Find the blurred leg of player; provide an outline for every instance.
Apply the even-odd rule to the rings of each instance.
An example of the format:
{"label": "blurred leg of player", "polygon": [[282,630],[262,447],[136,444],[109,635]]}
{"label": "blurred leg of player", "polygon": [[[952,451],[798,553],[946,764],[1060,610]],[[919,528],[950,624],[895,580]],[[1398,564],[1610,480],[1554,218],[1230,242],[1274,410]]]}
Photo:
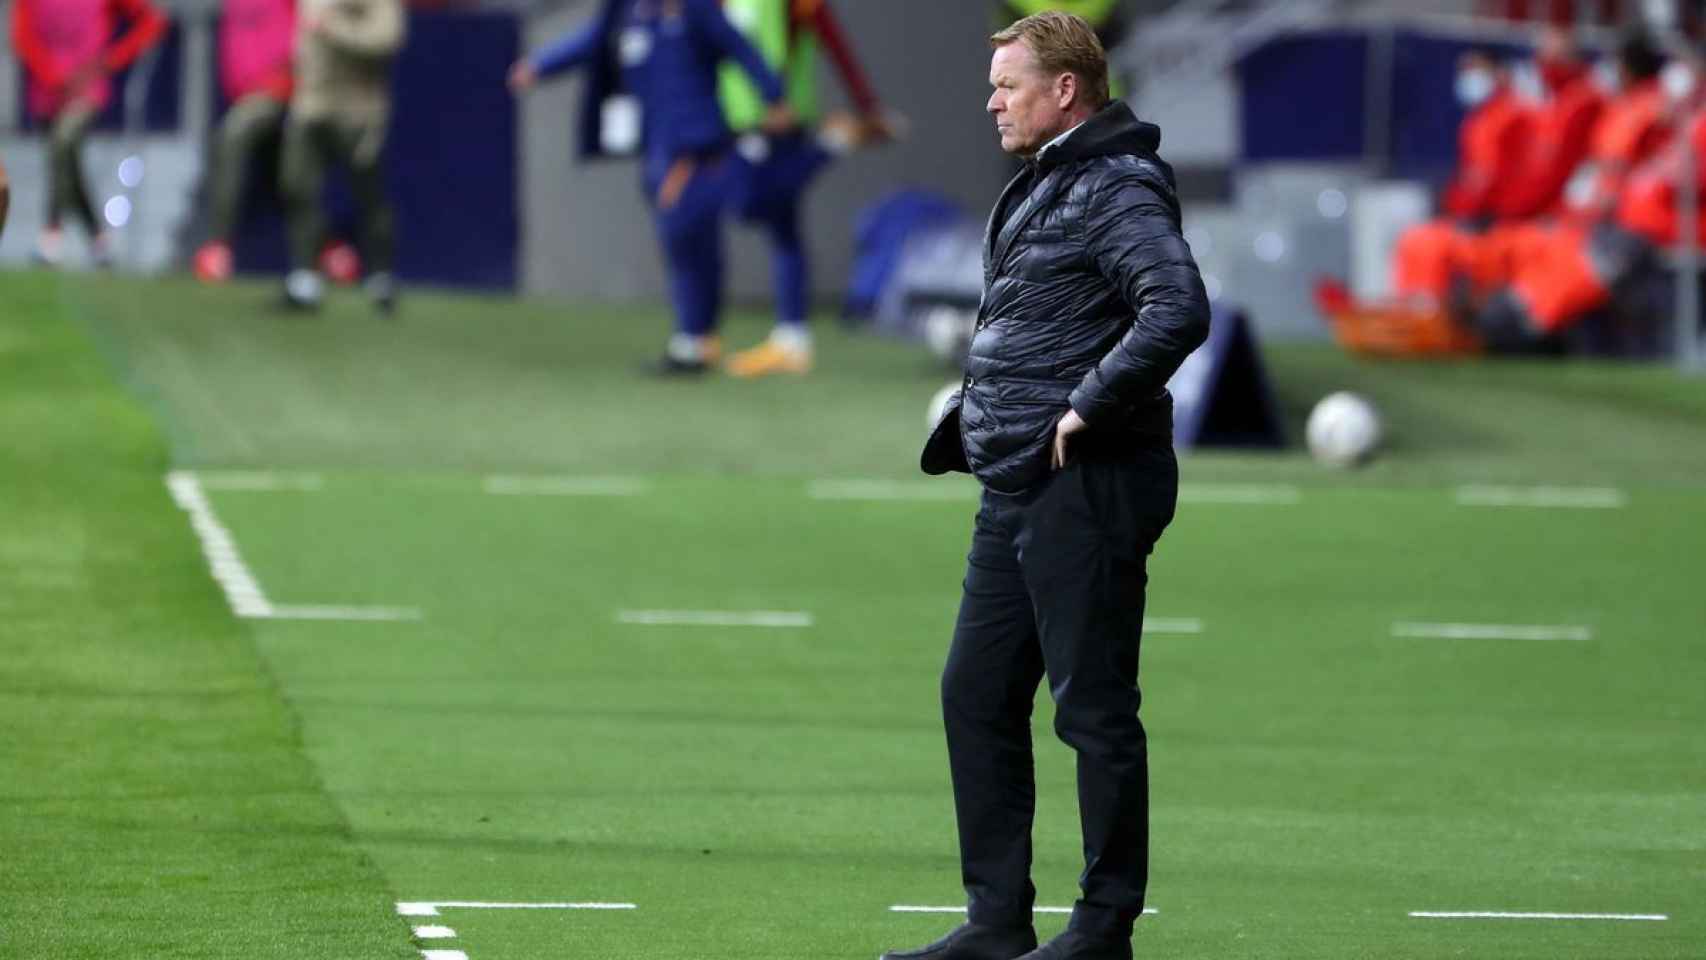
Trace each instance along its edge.
{"label": "blurred leg of player", "polygon": [[286,113],[286,103],[269,94],[254,94],[239,101],[227,112],[219,130],[214,159],[210,239],[194,256],[194,269],[198,278],[209,282],[226,280],[232,275],[233,263],[229,240],[235,229],[247,187],[249,171],[265,149],[275,144],[282,132]]}
{"label": "blurred leg of player", "polygon": [[809,256],[804,244],[802,221],[804,196],[811,182],[827,163],[830,156],[808,135],[771,138],[768,157],[747,169],[743,186],[736,191],[739,214],[744,221],[762,227],[771,246],[776,316],[776,325],[767,341],[730,358],[728,370],[734,376],[753,377],[782,373],[802,374],[811,371],[813,360],[812,341],[807,322],[810,281]]}
{"label": "blurred leg of player", "polygon": [[96,109],[90,104],[78,103],[66,107],[53,118],[47,143],[50,184],[46,222],[38,244],[37,257],[41,262],[56,266],[64,261],[63,216],[70,214],[82,222],[87,231],[97,264],[105,266],[110,263],[110,239],[97,218],[89,194],[81,163],[83,145],[96,118]]}
{"label": "blurred leg of player", "polygon": [[684,157],[671,166],[662,178],[649,178],[646,188],[653,201],[659,239],[664,255],[676,325],[656,372],[663,374],[696,374],[706,372],[719,358],[721,348],[717,330],[721,312],[724,267],[722,223],[730,161],[720,158],[702,161]]}
{"label": "blurred leg of player", "polygon": [[361,218],[362,239],[370,271],[365,284],[378,309],[388,312],[394,308],[397,291],[392,268],[394,244],[394,216],[385,191],[382,163],[384,133],[378,122],[354,122],[332,118],[290,121],[286,130],[283,189],[287,200],[292,268],[286,280],[286,303],[292,307],[314,309],[321,303],[325,280],[314,265],[327,230],[321,200],[328,165],[336,163],[348,170]]}
{"label": "blurred leg of player", "polygon": [[285,304],[292,308],[317,309],[323,299],[324,279],[315,267],[316,257],[326,232],[326,220],[321,204],[327,166],[333,154],[331,121],[291,119],[286,128],[281,175],[281,191],[286,201],[291,268],[285,284]]}

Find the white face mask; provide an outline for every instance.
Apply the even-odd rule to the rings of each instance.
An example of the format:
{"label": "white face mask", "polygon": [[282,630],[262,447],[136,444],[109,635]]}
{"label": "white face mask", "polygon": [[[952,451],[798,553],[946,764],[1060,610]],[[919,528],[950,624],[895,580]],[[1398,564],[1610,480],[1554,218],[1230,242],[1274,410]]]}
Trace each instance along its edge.
{"label": "white face mask", "polygon": [[1474,68],[1458,72],[1455,88],[1457,98],[1462,105],[1469,108],[1475,107],[1486,101],[1493,93],[1496,87],[1496,80],[1491,71],[1481,68]]}
{"label": "white face mask", "polygon": [[1510,83],[1519,96],[1528,101],[1538,103],[1547,99],[1547,90],[1539,68],[1532,60],[1521,64],[1512,71]]}
{"label": "white face mask", "polygon": [[1613,58],[1607,58],[1599,61],[1594,68],[1594,75],[1595,83],[1605,95],[1616,95],[1622,91],[1622,77],[1620,68]]}
{"label": "white face mask", "polygon": [[1690,65],[1673,61],[1665,66],[1660,75],[1661,86],[1669,100],[1679,103],[1687,100],[1694,92],[1697,82],[1694,70]]}

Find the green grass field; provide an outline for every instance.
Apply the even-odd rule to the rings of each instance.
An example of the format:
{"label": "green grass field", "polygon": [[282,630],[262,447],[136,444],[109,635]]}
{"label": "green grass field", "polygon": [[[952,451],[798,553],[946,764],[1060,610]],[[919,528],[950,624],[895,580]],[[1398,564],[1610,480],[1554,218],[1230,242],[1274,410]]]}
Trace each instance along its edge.
{"label": "green grass field", "polygon": [[[423,947],[485,960],[552,958],[861,958],[934,938],[956,919],[888,908],[961,903],[936,682],[957,598],[975,487],[915,475],[926,398],[951,376],[908,347],[822,329],[822,369],[802,382],[653,383],[632,372],[661,338],[662,314],[420,294],[396,322],[375,318],[353,297],[314,320],[270,315],[263,289],[0,273],[0,561],[0,957],[410,957]],[[1154,794],[1153,915],[1138,926],[1139,956],[1194,958],[1702,958],[1706,950],[1706,380],[1613,365],[1356,364],[1323,347],[1282,346],[1268,355],[1293,430],[1316,397],[1345,386],[1374,397],[1393,431],[1389,454],[1362,472],[1326,473],[1297,453],[1186,457],[1186,503],[1153,561],[1144,672]],[[1046,694],[1038,705],[1040,903],[1069,905],[1080,865],[1070,755],[1051,735]],[[200,485],[206,504],[273,614],[328,607],[420,617],[370,621],[237,618],[163,479],[175,468]],[[1492,508],[1458,504],[1460,484],[1614,488],[1609,509]],[[804,627],[665,626],[630,623],[635,611],[777,611],[810,614]],[[1562,639],[1407,638],[1402,623],[1552,626]],[[635,910],[439,909],[439,917],[397,917],[395,902],[634,903]],[[1413,910],[1666,915],[1667,920],[1457,920],[1411,918]],[[412,942],[409,924],[453,927],[454,939]],[[740,316],[732,340],[756,339],[762,319]]]}

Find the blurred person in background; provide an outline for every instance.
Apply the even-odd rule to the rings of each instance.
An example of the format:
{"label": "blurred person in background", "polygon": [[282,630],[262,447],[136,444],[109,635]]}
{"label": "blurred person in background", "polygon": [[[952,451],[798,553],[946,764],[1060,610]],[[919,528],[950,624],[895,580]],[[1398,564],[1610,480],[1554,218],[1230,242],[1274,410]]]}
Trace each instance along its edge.
{"label": "blurred person in background", "polygon": [[95,263],[105,266],[111,264],[112,239],[97,217],[80,160],[88,132],[112,98],[112,78],[160,40],[167,20],[146,0],[14,0],[11,25],[13,45],[26,74],[28,108],[33,117],[48,124],[49,188],[47,218],[37,244],[37,260],[55,267],[64,261],[63,217],[69,214],[81,221],[88,234]]}
{"label": "blurred person in background", "polygon": [[[1643,241],[1612,223],[1629,175],[1656,154],[1672,136],[1677,101],[1660,80],[1666,58],[1643,31],[1626,34],[1618,48],[1612,92],[1598,109],[1580,86],[1579,68],[1560,43],[1542,44],[1542,66],[1552,68],[1546,85],[1559,93],[1561,111],[1538,127],[1557,141],[1537,143],[1531,133],[1523,137],[1529,159],[1519,162],[1508,199],[1540,208],[1549,215],[1524,220],[1513,214],[1484,231],[1432,227],[1406,238],[1394,263],[1395,303],[1356,304],[1340,284],[1325,281],[1318,289],[1318,303],[1347,345],[1374,345],[1387,352],[1460,352],[1482,349],[1505,353],[1561,352],[1567,335],[1586,317],[1627,304],[1649,262]],[[1574,150],[1569,138],[1585,123],[1584,117],[1593,117],[1584,155],[1555,205],[1520,188],[1530,174],[1556,184],[1560,163]]]}
{"label": "blurred person in background", "polygon": [[9,207],[9,180],[3,162],[0,162],[0,236],[3,236],[5,224]]}
{"label": "blurred person in background", "polygon": [[1442,217],[1408,229],[1400,236],[1394,258],[1394,285],[1399,298],[1426,297],[1438,302],[1449,296],[1453,280],[1468,259],[1462,249],[1504,213],[1503,200],[1509,196],[1521,171],[1522,150],[1530,135],[1533,121],[1531,108],[1516,91],[1509,72],[1488,50],[1473,50],[1460,57],[1455,84],[1455,97],[1467,113],[1459,130],[1459,158],[1454,177],[1441,196]]}
{"label": "blurred person in background", "polygon": [[[990,111],[1004,151],[1027,161],[996,202],[987,233],[984,291],[961,390],[950,398],[920,457],[925,473],[973,472],[983,489],[941,690],[968,921],[931,946],[882,955],[892,960],[1131,960],[1133,926],[1144,910],[1149,846],[1148,758],[1138,679],[1148,558],[1173,517],[1179,488],[1168,381],[1209,333],[1209,303],[1192,253],[1184,240],[1172,169],[1156,154],[1161,133],[1108,95],[1106,55],[1088,23],[1066,14],[1048,11],[993,35]],[[1032,725],[1033,699],[1045,675],[1055,706],[1054,731],[1076,753],[1082,894],[1063,933],[1039,948],[1033,923],[1032,833],[1036,802]]]}
{"label": "blurred person in background", "polygon": [[241,210],[249,175],[265,151],[278,150],[292,93],[296,0],[224,0],[219,35],[220,82],[229,106],[218,131],[213,162],[210,238],[196,253],[193,264],[195,275],[205,282],[223,281],[232,275],[233,259],[229,241]]}
{"label": "blurred person in background", "polygon": [[[777,325],[766,342],[730,357],[726,370],[737,377],[809,373],[813,360],[812,340],[807,324],[810,271],[802,221],[802,205],[808,187],[831,158],[831,152],[890,140],[895,132],[827,0],[724,0],[724,11],[784,81],[790,106],[803,129],[776,136],[764,136],[765,103],[760,92],[737,65],[724,64],[721,80],[721,101],[744,162],[733,186],[735,212],[744,221],[764,229],[771,246]],[[821,133],[812,130],[822,118],[817,89],[818,52],[820,47],[829,53],[857,113],[825,120]]]}
{"label": "blurred person in background", "polygon": [[386,191],[382,160],[391,106],[391,66],[405,39],[406,21],[401,0],[299,0],[296,36],[296,76],[285,133],[282,182],[289,219],[291,269],[285,284],[285,305],[297,309],[317,309],[322,302],[325,280],[314,264],[327,232],[322,193],[328,168],[336,164],[348,172],[361,220],[362,251],[369,268],[365,287],[378,310],[388,313],[396,308],[397,286],[393,272],[395,218]]}
{"label": "blurred person in background", "polygon": [[578,69],[589,71],[581,124],[581,155],[588,158],[640,151],[643,192],[653,216],[664,257],[676,326],[652,372],[667,376],[704,374],[721,360],[720,326],[724,278],[722,219],[735,166],[729,155],[733,137],[719,102],[718,66],[728,60],[738,64],[760,91],[764,108],[763,130],[774,135],[788,132],[795,125],[782,80],[725,16],[717,0],[606,0],[588,23],[514,65],[507,80],[517,95],[532,89],[539,80]]}
{"label": "blurred person in background", "polygon": [[1542,35],[1532,69],[1536,87],[1529,132],[1520,151],[1519,170],[1503,189],[1504,215],[1519,219],[1558,213],[1567,182],[1579,166],[1586,160],[1606,98],[1571,31],[1560,28],[1548,28]]}

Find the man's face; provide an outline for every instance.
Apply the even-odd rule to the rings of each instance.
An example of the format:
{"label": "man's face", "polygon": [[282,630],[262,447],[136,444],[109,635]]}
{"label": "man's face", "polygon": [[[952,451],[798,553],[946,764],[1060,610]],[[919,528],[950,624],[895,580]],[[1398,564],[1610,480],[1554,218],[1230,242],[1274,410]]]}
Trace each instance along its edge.
{"label": "man's face", "polygon": [[994,91],[987,104],[987,110],[994,116],[1003,151],[1023,157],[1030,157],[1070,126],[1066,121],[1068,114],[1062,103],[1071,99],[1064,78],[1046,76],[1027,43],[1020,41],[1007,44],[996,49],[992,57],[990,81]]}

